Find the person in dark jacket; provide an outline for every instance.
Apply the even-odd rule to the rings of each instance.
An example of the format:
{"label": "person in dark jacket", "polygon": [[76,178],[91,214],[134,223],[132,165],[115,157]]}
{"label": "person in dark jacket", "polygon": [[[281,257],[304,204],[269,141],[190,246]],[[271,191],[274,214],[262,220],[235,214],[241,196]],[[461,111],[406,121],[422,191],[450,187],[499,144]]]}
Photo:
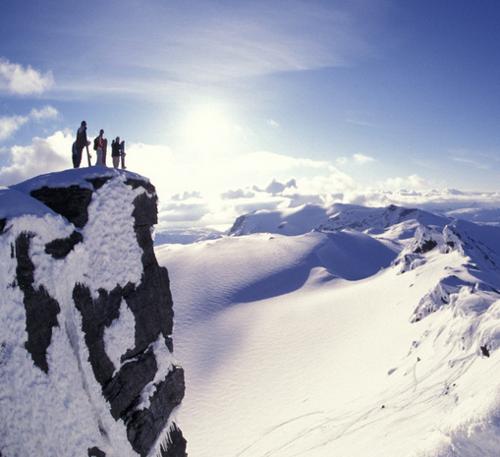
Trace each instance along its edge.
{"label": "person in dark jacket", "polygon": [[120,139],[121,138],[117,137],[112,142],[111,148],[111,152],[113,165],[114,169],[119,167],[120,157]]}
{"label": "person in dark jacket", "polygon": [[81,163],[83,149],[89,145],[90,143],[87,138],[87,131],[86,133],[87,126],[85,121],[82,121],[80,127],[77,131],[76,140],[73,144],[72,151],[73,168],[79,168]]}
{"label": "person in dark jacket", "polygon": [[121,159],[121,165],[122,169],[126,170],[125,161],[125,142],[124,140],[120,143],[119,147]]}

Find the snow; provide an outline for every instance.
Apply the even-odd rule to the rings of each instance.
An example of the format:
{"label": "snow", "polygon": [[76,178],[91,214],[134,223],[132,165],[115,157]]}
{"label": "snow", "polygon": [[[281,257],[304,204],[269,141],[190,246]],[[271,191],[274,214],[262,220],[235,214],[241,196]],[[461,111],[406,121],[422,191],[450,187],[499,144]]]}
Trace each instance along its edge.
{"label": "snow", "polygon": [[[108,181],[94,193],[93,198],[88,208],[89,221],[84,227],[82,231],[84,242],[81,246],[77,246],[78,250],[88,253],[83,260],[80,256],[78,260],[80,267],[75,266],[75,271],[79,270],[80,276],[74,281],[88,285],[97,297],[99,288],[111,290],[117,285],[125,286],[128,282],[139,284],[142,274],[142,251],[137,242],[132,214],[134,210],[133,201],[144,190],[141,186],[134,190],[129,186],[124,185],[125,175],[120,175],[115,179]],[[86,266],[81,265],[82,260],[86,262]],[[113,239],[112,243],[108,242]]]}
{"label": "snow", "polygon": [[[183,246],[164,245],[156,248],[158,260],[169,269],[176,316],[174,335],[177,356],[186,370],[186,396],[179,414],[179,423],[188,438],[188,452],[199,457],[216,455],[235,456],[381,457],[394,456],[421,457],[497,457],[500,449],[500,316],[499,276],[500,230],[436,216],[426,212],[350,207],[330,224],[327,230],[291,236],[263,233],[229,237]],[[412,318],[423,298],[431,308],[417,321]],[[401,268],[405,255],[414,255],[412,268]],[[429,238],[437,243],[432,249],[417,251]],[[484,355],[481,347],[488,347],[489,357]]]}
{"label": "snow", "polygon": [[122,299],[119,311],[119,316],[112,323],[109,327],[105,328],[104,337],[105,351],[111,361],[115,367],[115,370],[121,366],[121,357],[124,353],[124,349],[126,350],[134,348],[135,344],[135,319],[133,314],[124,300]]}
{"label": "snow", "polygon": [[307,233],[326,220],[330,211],[320,205],[305,204],[295,208],[289,208],[281,210],[258,210],[238,218],[229,233],[232,235],[243,235],[266,232],[271,233],[278,233],[286,235],[297,235]]}
{"label": "snow", "polygon": [[92,185],[88,182],[92,179],[106,177],[112,178],[121,176],[130,179],[137,179],[146,182],[150,181],[146,178],[133,172],[100,166],[93,166],[75,169],[70,169],[55,173],[51,173],[40,175],[10,187],[28,195],[33,190],[45,187],[53,188],[62,187],[67,187],[74,185],[84,188],[92,189]]}
{"label": "snow", "polygon": [[28,215],[42,216],[46,214],[49,214],[55,217],[56,215],[53,211],[38,201],[28,196],[23,193],[9,188],[1,187],[0,190],[0,219],[11,218]]}
{"label": "snow", "polygon": [[246,235],[254,233],[278,233],[291,236],[303,234],[315,229],[319,229],[323,231],[336,231],[348,228],[359,231],[366,231],[372,234],[382,233],[389,227],[405,221],[413,221],[430,226],[438,226],[442,227],[452,219],[436,215],[420,209],[410,209],[393,205],[386,207],[366,207],[358,205],[336,203],[328,207],[317,205],[307,204],[294,208],[275,210],[257,210],[239,217],[235,222],[229,232],[230,235],[237,236]]}

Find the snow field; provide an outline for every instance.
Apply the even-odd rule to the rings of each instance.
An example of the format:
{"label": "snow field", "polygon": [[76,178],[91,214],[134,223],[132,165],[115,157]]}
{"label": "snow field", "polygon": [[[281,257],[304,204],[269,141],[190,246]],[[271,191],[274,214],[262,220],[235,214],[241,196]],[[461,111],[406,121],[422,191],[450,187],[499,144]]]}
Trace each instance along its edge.
{"label": "snow field", "polygon": [[[178,418],[189,439],[189,452],[196,455],[307,457],[424,456],[460,457],[497,456],[491,449],[500,450],[498,411],[500,405],[498,371],[500,360],[497,350],[488,358],[481,355],[480,346],[486,341],[496,345],[500,324],[497,303],[481,292],[468,293],[465,287],[451,295],[452,302],[414,324],[409,321],[420,300],[453,270],[477,282],[464,267],[470,260],[459,248],[446,253],[436,249],[422,255],[422,264],[402,274],[397,266],[388,266],[413,238],[407,238],[409,227],[417,227],[412,220],[370,239],[379,243],[374,251],[361,242],[369,235],[341,232],[327,235],[317,232],[291,237],[267,234],[232,237],[185,246],[159,246],[156,253],[160,262],[169,268],[176,314],[174,336],[176,351],[186,370],[187,390]],[[352,271],[364,273],[349,277]]]}

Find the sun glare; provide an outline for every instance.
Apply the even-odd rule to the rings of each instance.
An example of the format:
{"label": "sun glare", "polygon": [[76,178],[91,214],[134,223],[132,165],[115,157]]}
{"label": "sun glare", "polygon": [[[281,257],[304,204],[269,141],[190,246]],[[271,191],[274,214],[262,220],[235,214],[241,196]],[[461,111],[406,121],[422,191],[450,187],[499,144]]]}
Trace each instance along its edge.
{"label": "sun glare", "polygon": [[183,122],[183,139],[189,146],[199,150],[209,152],[220,151],[224,151],[233,141],[236,129],[235,125],[222,106],[215,104],[198,105],[189,112]]}

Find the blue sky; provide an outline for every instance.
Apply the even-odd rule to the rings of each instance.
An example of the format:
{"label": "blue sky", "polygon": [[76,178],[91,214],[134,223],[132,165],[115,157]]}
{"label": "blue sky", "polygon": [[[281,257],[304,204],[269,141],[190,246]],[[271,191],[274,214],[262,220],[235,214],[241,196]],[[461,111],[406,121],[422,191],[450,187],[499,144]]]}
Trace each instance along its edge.
{"label": "blue sky", "polygon": [[[300,166],[279,170],[262,162],[252,177],[233,162],[235,180],[224,183],[231,187],[262,186],[268,179],[309,178],[326,163],[360,187],[383,187],[459,188],[466,191],[498,191],[500,174],[500,56],[498,52],[500,4],[494,1],[339,1],[144,1],[72,2],[3,0],[0,27],[0,167],[9,167],[17,160],[12,147],[34,147],[33,138],[50,138],[58,132],[74,132],[80,121],[86,118],[92,135],[102,126],[109,136],[121,135],[131,144],[149,145],[166,153],[153,159],[169,168],[168,156],[191,164],[182,182],[186,190],[210,194],[208,181],[219,181],[219,174],[211,175],[208,168],[225,166],[230,160],[263,151],[297,160],[308,159],[317,164],[302,172]],[[63,166],[62,155],[69,139],[64,136],[49,142],[59,160],[46,160],[46,166]],[[16,163],[16,173],[0,175],[0,184],[44,170]],[[210,177],[204,184],[194,166],[197,162]],[[30,112],[49,106],[57,110],[37,117]],[[19,87],[12,88],[13,66],[18,69]],[[17,115],[17,128],[7,129],[6,125]],[[138,160],[138,172],[147,173],[149,169]],[[182,191],[181,183],[164,191]],[[343,192],[336,184],[332,192]]]}

